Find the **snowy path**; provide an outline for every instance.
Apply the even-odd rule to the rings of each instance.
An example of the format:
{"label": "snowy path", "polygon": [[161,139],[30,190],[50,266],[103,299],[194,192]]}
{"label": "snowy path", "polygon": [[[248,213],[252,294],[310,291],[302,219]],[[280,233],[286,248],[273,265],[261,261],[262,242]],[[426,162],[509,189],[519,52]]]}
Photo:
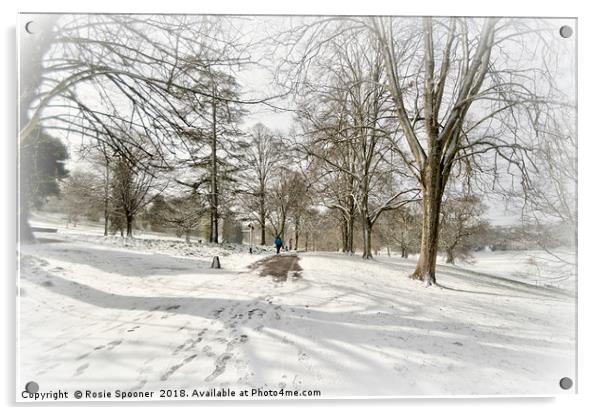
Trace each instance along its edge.
{"label": "snowy path", "polygon": [[403,277],[412,269],[412,262],[400,260],[379,260],[369,262],[334,254],[303,254],[298,257],[282,256],[277,261],[285,261],[292,278],[276,278],[265,270],[271,260],[268,256],[260,266],[247,267],[262,257],[241,253],[221,257],[223,270],[210,270],[210,257],[181,258],[151,250],[109,247],[66,240],[21,246],[20,353],[20,383],[35,380],[43,389],[118,388],[125,390],[158,390],[163,388],[254,387],[296,389],[320,389],[323,397],[428,394],[559,394],[558,381],[562,376],[574,376],[574,299],[558,290],[550,290],[441,267],[439,280],[443,287],[423,288],[421,284]]}
{"label": "snowy path", "polygon": [[258,261],[250,265],[249,268],[254,270],[258,270],[260,276],[271,276],[274,282],[283,282],[289,278],[300,278],[302,269],[299,264],[299,255],[273,255]]}

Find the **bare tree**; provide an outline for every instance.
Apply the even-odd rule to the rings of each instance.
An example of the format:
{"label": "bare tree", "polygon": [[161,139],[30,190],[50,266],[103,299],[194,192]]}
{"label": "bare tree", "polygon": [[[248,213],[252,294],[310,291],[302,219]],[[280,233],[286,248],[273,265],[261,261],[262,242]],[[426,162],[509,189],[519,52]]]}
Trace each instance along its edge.
{"label": "bare tree", "polygon": [[274,172],[277,178],[268,193],[268,217],[272,230],[273,236],[280,236],[284,243],[288,223],[295,207],[298,202],[298,196],[306,191],[307,185],[303,176],[300,172],[285,167],[281,167]]}
{"label": "bare tree", "polygon": [[[125,157],[119,154],[112,165],[112,173],[111,188],[112,192],[113,208],[117,216],[121,216],[125,225],[127,237],[133,237],[133,226],[135,218],[153,199],[165,189],[167,185],[159,188],[158,177],[148,166],[153,158],[150,153],[142,151],[140,148],[130,149],[130,157]],[[137,140],[144,142],[146,138],[138,135],[134,132],[130,132],[133,136],[137,136]]]}
{"label": "bare tree", "polygon": [[[526,193],[531,185],[528,169],[533,142],[531,137],[536,134],[543,120],[552,117],[561,109],[572,111],[573,96],[564,94],[555,85],[562,68],[558,65],[561,48],[570,49],[574,43],[558,38],[557,27],[544,21],[493,18],[487,19],[455,18],[331,17],[320,19],[309,18],[282,34],[287,39],[294,39],[293,48],[300,53],[289,52],[280,72],[293,88],[296,82],[302,84],[310,70],[322,56],[329,44],[339,42],[341,38],[368,36],[375,40],[385,69],[385,85],[394,104],[394,115],[401,133],[393,137],[397,154],[413,173],[422,190],[423,209],[422,238],[420,258],[412,277],[424,280],[427,286],[436,283],[435,275],[441,204],[451,170],[456,164],[463,163],[469,168],[488,177],[490,187],[500,186],[502,172],[519,177],[520,185]],[[290,43],[282,45],[290,49]]]}
{"label": "bare tree", "polygon": [[64,182],[61,189],[61,199],[63,207],[67,214],[67,225],[72,224],[76,226],[81,216],[92,216],[99,210],[104,198],[103,190],[104,186],[100,177],[93,172],[78,170],[74,170]]}
{"label": "bare tree", "polygon": [[534,232],[538,245],[559,262],[568,265],[576,265],[576,259],[575,255],[567,255],[566,248],[574,247],[576,243],[577,221],[577,147],[575,129],[575,120],[571,112],[566,112],[547,122],[538,135],[539,144],[534,151],[533,158],[535,162],[530,175],[534,178],[529,193],[514,195],[522,200],[522,211],[524,224]]}
{"label": "bare tree", "polygon": [[174,198],[165,200],[164,209],[156,213],[161,217],[157,218],[164,224],[175,227],[177,236],[184,235],[186,242],[190,242],[190,236],[192,231],[200,225],[202,216],[206,211],[206,206],[200,199],[199,195],[192,194],[181,198]]}
{"label": "bare tree", "polygon": [[457,258],[466,259],[470,257],[470,252],[473,247],[471,243],[471,237],[477,237],[485,232],[487,228],[487,223],[482,217],[485,212],[485,207],[479,197],[471,194],[462,194],[455,197],[448,197],[443,201],[441,211],[441,225],[439,245],[440,249],[444,250],[446,255],[446,263],[454,264]]}
{"label": "bare tree", "polygon": [[321,116],[323,124],[307,130],[313,142],[311,149],[307,148],[304,150],[311,155],[312,160],[311,167],[313,171],[311,175],[314,179],[313,186],[321,204],[337,211],[340,217],[340,226],[342,246],[342,251],[350,255],[355,254],[355,227],[358,214],[357,191],[357,178],[355,173],[357,166],[357,154],[353,148],[354,140],[346,139],[332,140],[333,145],[325,147],[321,144],[331,141],[332,136],[327,132],[332,128],[337,131],[337,127],[328,126],[326,117]]}
{"label": "bare tree", "polygon": [[303,230],[312,219],[314,215],[312,206],[313,194],[313,185],[312,176],[305,173],[306,174],[301,173],[302,178],[298,178],[293,189],[290,189],[296,192],[292,195],[291,218],[291,226],[294,234],[294,238],[289,245],[290,249],[298,250],[301,236]]}
{"label": "bare tree", "polygon": [[[242,196],[246,198],[249,196],[254,200],[251,204],[251,210],[259,224],[261,237],[260,244],[265,246],[266,242],[266,233],[268,209],[267,205],[269,183],[274,173],[279,171],[283,156],[286,152],[283,142],[277,136],[260,122],[252,127],[250,134],[250,144],[245,158],[246,164],[246,176],[244,179],[246,183],[243,186]],[[243,203],[247,204],[249,202],[245,201]]]}
{"label": "bare tree", "polygon": [[377,229],[377,233],[382,241],[388,246],[392,246],[399,247],[399,251],[402,258],[408,258],[410,253],[418,253],[420,249],[420,231],[421,215],[415,205],[408,205],[384,213]]}
{"label": "bare tree", "polygon": [[[343,231],[343,237],[352,238],[354,215],[356,207],[361,221],[364,241],[363,258],[372,259],[372,230],[378,218],[384,211],[397,208],[410,200],[417,193],[411,188],[407,189],[399,182],[395,183],[392,177],[399,174],[401,169],[391,160],[395,157],[391,147],[391,136],[396,133],[387,116],[392,111],[386,88],[382,86],[385,74],[378,48],[366,49],[358,37],[331,42],[332,57],[319,65],[320,72],[317,76],[319,84],[308,82],[307,92],[311,94],[310,101],[314,101],[313,96],[317,95],[319,103],[329,102],[325,105],[306,103],[300,112],[309,123],[306,133],[310,143],[302,143],[304,150],[312,157],[319,159],[328,171],[342,176],[347,185],[344,189],[348,194],[331,201],[326,205],[341,210],[347,223]],[[410,198],[401,197],[410,194]]]}
{"label": "bare tree", "polygon": [[[534,42],[535,48],[540,46],[539,38],[531,33],[532,29],[520,23],[492,18],[481,21],[479,30],[475,27],[479,21],[470,19],[423,19],[421,28],[414,28],[415,35],[403,32],[392,18],[373,18],[368,25],[378,40],[386,67],[388,87],[395,103],[397,118],[411,155],[407,165],[412,167],[422,188],[423,200],[422,240],[420,258],[413,276],[432,284],[436,282],[435,274],[442,198],[452,169],[459,160],[489,152],[524,173],[529,162],[529,143],[521,140],[521,128],[530,127],[537,128],[530,117],[545,117],[556,92],[547,62],[519,61],[504,44],[518,41],[524,54],[528,42]],[[475,109],[474,118],[468,115],[471,108]],[[528,174],[522,178],[528,184]],[[537,73],[530,78],[527,73]]]}
{"label": "bare tree", "polygon": [[110,147],[107,146],[105,142],[101,140],[97,140],[89,145],[80,146],[79,150],[80,162],[84,163],[102,184],[102,197],[96,200],[97,206],[102,206],[104,222],[104,236],[108,236],[109,234],[111,212],[113,203],[111,190],[112,170],[112,164],[115,154]]}

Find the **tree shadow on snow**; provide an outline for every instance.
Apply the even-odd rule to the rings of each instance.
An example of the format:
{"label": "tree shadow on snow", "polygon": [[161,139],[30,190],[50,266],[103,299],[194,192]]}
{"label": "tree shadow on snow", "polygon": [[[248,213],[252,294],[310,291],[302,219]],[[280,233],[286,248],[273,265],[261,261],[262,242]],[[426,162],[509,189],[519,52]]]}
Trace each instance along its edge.
{"label": "tree shadow on snow", "polygon": [[[407,311],[395,313],[371,312],[369,307],[355,311],[326,311],[308,307],[282,304],[264,299],[237,300],[222,298],[195,298],[193,290],[187,297],[149,297],[114,294],[46,272],[42,274],[25,272],[23,278],[50,291],[100,308],[168,313],[198,317],[222,322],[226,329],[234,327],[256,330],[259,323],[262,327],[261,333],[285,344],[303,342],[303,348],[298,349],[302,360],[302,350],[313,350],[312,358],[325,372],[336,376],[342,363],[356,367],[357,377],[368,385],[382,383],[382,371],[386,369],[382,360],[371,358],[375,352],[391,360],[399,360],[399,353],[406,353],[408,358],[399,362],[401,374],[419,372],[426,379],[454,367],[477,371],[489,368],[509,366],[507,370],[511,371],[532,369],[513,367],[513,362],[530,362],[535,365],[547,359],[556,359],[557,351],[567,349],[564,341],[541,337],[536,331],[528,336],[522,330],[515,334],[513,330],[485,324],[466,323],[443,315],[434,320],[427,320],[416,315],[415,304],[397,301]],[[277,356],[274,361],[265,362],[265,368],[279,366]],[[249,354],[256,354],[252,347],[244,349]],[[252,317],[254,310],[261,310],[258,317]],[[372,303],[383,300],[374,297]],[[255,355],[254,362],[262,359]]]}
{"label": "tree shadow on snow", "polygon": [[[53,248],[45,251],[42,246],[36,252],[39,256],[95,268],[108,273],[114,273],[129,277],[145,277],[157,275],[169,275],[198,274],[200,269],[207,273],[212,271],[210,267],[211,263],[209,258],[179,258],[169,255],[154,253],[139,253],[131,251],[124,251],[91,246],[81,247],[65,244],[64,248]],[[90,254],[97,255],[97,259],[92,262],[90,258]]]}

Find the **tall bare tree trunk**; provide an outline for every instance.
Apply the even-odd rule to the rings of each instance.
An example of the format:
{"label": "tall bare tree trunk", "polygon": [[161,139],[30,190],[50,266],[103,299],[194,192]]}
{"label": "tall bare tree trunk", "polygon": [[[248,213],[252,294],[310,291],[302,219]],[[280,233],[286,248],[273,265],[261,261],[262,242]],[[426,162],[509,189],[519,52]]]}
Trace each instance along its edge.
{"label": "tall bare tree trunk", "polygon": [[362,224],[363,226],[363,238],[364,246],[362,258],[365,259],[373,259],[372,250],[371,238],[372,234],[372,225],[368,219],[364,219]]}
{"label": "tall bare tree trunk", "polygon": [[458,240],[456,240],[450,245],[446,248],[446,263],[453,264],[455,264],[455,251],[458,244]]}
{"label": "tall bare tree trunk", "polygon": [[264,246],[266,245],[266,216],[267,216],[265,204],[265,188],[262,183],[260,191],[260,217],[259,219],[261,231],[261,240],[260,244]]}
{"label": "tall bare tree trunk", "polygon": [[284,242],[285,236],[286,220],[286,216],[283,216],[282,222],[280,223],[278,231],[278,235]]}
{"label": "tall bare tree trunk", "polygon": [[427,161],[428,165],[424,171],[422,187],[423,199],[422,234],[421,244],[420,257],[412,277],[418,279],[423,280],[427,286],[436,284],[436,279],[435,275],[439,232],[439,220],[444,184],[443,173],[439,161],[439,157],[434,157]]}
{"label": "tall bare tree trunk", "polygon": [[408,258],[408,252],[406,246],[402,244],[401,249],[401,257],[404,258]]}
{"label": "tall bare tree trunk", "polygon": [[354,231],[355,219],[354,214],[347,216],[347,214],[343,214],[343,221],[341,225],[341,229],[342,249],[344,253],[350,254],[354,254]]}
{"label": "tall bare tree trunk", "polygon": [[348,228],[347,231],[347,237],[348,239],[347,244],[348,250],[346,251],[350,254],[355,254],[354,239],[354,235],[355,217],[354,213],[352,213],[347,223]]}
{"label": "tall bare tree trunk", "polygon": [[349,177],[346,183],[348,195],[344,198],[347,211],[343,211],[344,224],[345,228],[344,235],[344,247],[343,251],[351,256],[355,252],[354,239],[355,213],[356,209],[355,200],[352,194],[354,190],[353,187],[354,177]]}
{"label": "tall bare tree trunk", "polygon": [[126,237],[133,237],[133,229],[132,224],[133,226],[133,216],[129,215],[126,215]]}
{"label": "tall bare tree trunk", "polygon": [[110,170],[108,162],[105,166],[105,172],[104,195],[104,236],[109,236],[109,222],[110,218],[109,207],[109,203],[110,181]]}
{"label": "tall bare tree trunk", "polygon": [[454,252],[453,249],[449,248],[446,251],[446,263],[450,264],[454,264],[455,262]]}
{"label": "tall bare tree trunk", "polygon": [[211,164],[211,201],[210,212],[211,219],[210,242],[217,243],[219,239],[218,234],[218,196],[217,173],[217,105],[215,96],[216,92],[214,87],[212,101],[212,132],[211,149],[212,153]]}
{"label": "tall bare tree trunk", "polygon": [[348,220],[344,214],[343,216],[343,220],[341,224],[341,233],[342,247],[342,251],[345,253],[349,252],[348,227]]}
{"label": "tall bare tree trunk", "polygon": [[104,210],[104,236],[108,236],[109,232],[109,220],[110,214],[109,216],[108,202],[108,198],[105,197]]}
{"label": "tall bare tree trunk", "polygon": [[298,249],[298,245],[300,234],[300,218],[298,215],[295,219],[294,239],[294,250],[296,250]]}
{"label": "tall bare tree trunk", "polygon": [[362,222],[363,238],[363,252],[362,259],[372,259],[373,257],[371,249],[372,249],[371,243],[372,229],[373,224],[371,220],[369,215],[368,184],[368,174],[364,174],[362,186],[362,193],[363,193],[359,210],[361,215]]}

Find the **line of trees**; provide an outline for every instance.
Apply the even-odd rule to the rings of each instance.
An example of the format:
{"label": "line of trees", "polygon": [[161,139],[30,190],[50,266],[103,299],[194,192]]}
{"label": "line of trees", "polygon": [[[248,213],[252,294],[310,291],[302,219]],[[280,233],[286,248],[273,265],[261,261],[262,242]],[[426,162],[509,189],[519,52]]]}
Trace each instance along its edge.
{"label": "line of trees", "polygon": [[[529,226],[545,228],[553,221],[575,228],[575,177],[572,87],[558,88],[563,68],[563,46],[554,26],[542,20],[458,18],[329,17],[294,18],[286,31],[273,24],[271,41],[258,42],[251,27],[235,17],[181,16],[70,15],[53,17],[37,34],[43,42],[28,57],[21,105],[20,146],[31,146],[39,132],[79,137],[81,158],[94,167],[91,174],[73,173],[65,185],[64,196],[75,204],[79,193],[102,206],[106,235],[112,229],[132,237],[136,217],[151,213],[159,222],[173,226],[185,238],[208,217],[210,242],[220,242],[220,223],[227,217],[257,225],[261,244],[270,244],[269,238],[278,235],[292,248],[315,246],[316,235],[334,230],[339,250],[352,255],[361,239],[363,258],[370,259],[382,244],[398,247],[403,257],[415,252],[420,256],[411,277],[435,285],[437,254],[443,251],[451,264],[474,248],[474,239],[485,231],[483,195],[490,193],[523,200],[525,219]],[[272,96],[289,96],[296,126],[285,133],[271,130],[262,124],[243,129],[246,113],[256,105],[272,105]],[[252,98],[240,76],[268,46],[272,47],[274,90]],[[554,245],[553,235],[540,239],[545,250]],[[26,218],[32,201],[27,199],[20,216]]]}
{"label": "line of trees", "polygon": [[[366,173],[375,171],[368,156],[376,137],[386,137],[394,167],[413,176],[413,182],[420,188],[421,239],[419,260],[412,277],[424,280],[427,286],[436,283],[436,261],[440,246],[442,211],[450,177],[460,173],[495,190],[520,191],[526,200],[536,185],[532,179],[532,171],[537,169],[532,158],[534,147],[545,141],[544,133],[557,114],[574,110],[574,90],[569,86],[563,93],[557,85],[563,70],[558,53],[562,46],[556,27],[545,21],[492,18],[444,18],[334,17],[321,19],[308,19],[280,34],[281,46],[295,45],[296,53],[289,53],[280,71],[280,81],[303,98],[312,92],[322,98],[318,105],[325,103],[318,120],[323,125],[311,131],[306,142],[308,153],[326,162],[342,184],[349,175],[349,190],[356,184],[360,189],[353,191],[344,190],[338,199],[350,201],[335,205],[348,216],[351,209],[368,210],[357,205],[366,199]],[[361,148],[369,152],[346,151],[350,128],[354,138],[371,137]],[[328,146],[316,152],[314,144],[324,142],[327,135],[343,154],[329,154]],[[317,110],[301,108],[310,120]],[[509,186],[499,178],[503,173],[512,178]],[[353,102],[346,112],[340,111],[348,99]],[[370,219],[364,218],[364,232],[369,231]],[[328,68],[335,68],[330,75],[316,77],[314,73],[329,73]],[[390,153],[379,148],[377,160]],[[405,185],[398,183],[392,187],[400,193]],[[352,111],[354,115],[351,122],[344,117]],[[324,122],[328,123],[331,131],[325,134]],[[566,184],[575,186],[570,177]]]}
{"label": "line of trees", "polygon": [[320,61],[309,75],[299,94],[302,98],[298,114],[304,128],[298,144],[302,151],[310,157],[319,176],[323,204],[340,212],[342,225],[343,251],[353,253],[354,226],[356,217],[361,221],[364,259],[372,259],[372,232],[375,224],[383,212],[400,208],[418,197],[418,190],[407,183],[407,175],[399,156],[393,150],[392,141],[396,133],[396,126],[391,121],[392,106],[384,86],[385,73],[380,52],[376,45],[366,48],[365,38],[350,37],[329,43],[328,53],[323,53]]}

